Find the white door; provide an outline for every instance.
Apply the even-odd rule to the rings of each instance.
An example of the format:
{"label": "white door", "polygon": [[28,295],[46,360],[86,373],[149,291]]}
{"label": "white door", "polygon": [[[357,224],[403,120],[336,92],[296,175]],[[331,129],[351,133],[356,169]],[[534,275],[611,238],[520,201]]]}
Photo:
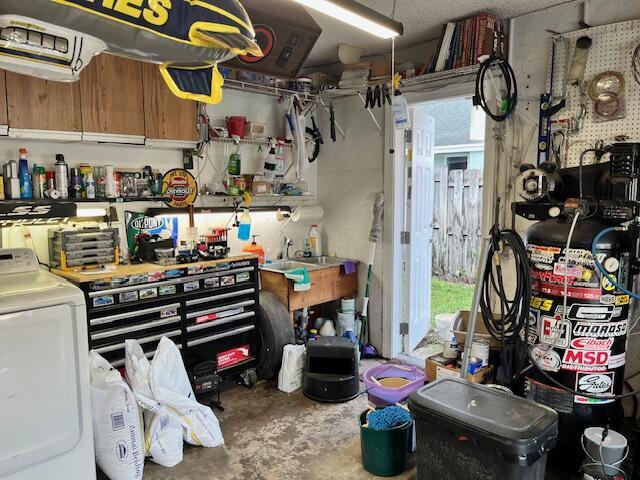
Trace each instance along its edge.
{"label": "white door", "polygon": [[407,155],[411,173],[408,193],[407,210],[409,239],[407,264],[409,285],[408,292],[408,332],[405,353],[410,353],[429,332],[431,325],[431,286],[432,250],[433,188],[433,173],[434,119],[428,116],[424,107],[417,105],[412,108],[412,128],[407,148]]}

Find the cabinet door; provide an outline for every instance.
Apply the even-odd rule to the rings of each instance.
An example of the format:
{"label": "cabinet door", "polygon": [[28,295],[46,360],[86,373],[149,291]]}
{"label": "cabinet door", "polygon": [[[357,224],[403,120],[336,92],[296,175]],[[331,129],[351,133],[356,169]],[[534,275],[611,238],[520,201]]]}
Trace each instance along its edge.
{"label": "cabinet door", "polygon": [[46,130],[76,132],[81,132],[80,90],[77,82],[69,83],[50,81],[30,76],[17,74],[12,72],[6,72],[6,87],[8,110],[8,123],[10,128],[21,129]]}
{"label": "cabinet door", "polygon": [[181,99],[172,94],[161,76],[158,65],[149,63],[142,63],[144,95],[145,133],[147,138],[152,139],[174,140],[197,141],[198,137],[196,129],[196,117],[197,105],[195,101]]}
{"label": "cabinet door", "polygon": [[82,72],[80,82],[80,88],[82,103],[82,123],[83,131],[91,133],[144,136],[144,123],[141,62],[107,54],[100,54],[92,59],[88,66]]}
{"label": "cabinet door", "polygon": [[7,95],[6,94],[6,78],[4,70],[0,70],[0,125],[8,125]]}

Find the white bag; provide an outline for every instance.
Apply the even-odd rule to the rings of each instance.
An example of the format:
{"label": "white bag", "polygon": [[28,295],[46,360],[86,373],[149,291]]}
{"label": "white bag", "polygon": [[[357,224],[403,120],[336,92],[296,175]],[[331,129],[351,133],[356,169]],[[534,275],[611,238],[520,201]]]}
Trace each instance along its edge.
{"label": "white bag", "polygon": [[150,380],[151,390],[157,401],[175,415],[182,427],[184,440],[193,445],[209,447],[215,447],[223,444],[224,442],[218,420],[210,408],[199,403],[196,400],[178,348],[170,339],[163,337],[160,341],[154,357],[151,363]]}
{"label": "white bag", "polygon": [[303,384],[303,378],[306,355],[306,349],[304,345],[298,345],[288,344],[283,347],[282,365],[278,375],[278,389],[286,393],[290,393],[300,388]]}
{"label": "white bag", "polygon": [[176,418],[162,405],[154,397],[149,384],[150,363],[142,348],[136,340],[125,340],[125,365],[127,378],[138,403],[143,410],[145,431],[144,440],[145,453],[152,461],[166,467],[173,467],[183,460],[183,444],[182,429]]}
{"label": "white bag", "polygon": [[144,456],[142,441],[142,420],[138,406],[131,390],[118,371],[112,368],[109,362],[92,350],[89,357],[93,423],[96,463],[111,480],[139,480],[143,478]]}

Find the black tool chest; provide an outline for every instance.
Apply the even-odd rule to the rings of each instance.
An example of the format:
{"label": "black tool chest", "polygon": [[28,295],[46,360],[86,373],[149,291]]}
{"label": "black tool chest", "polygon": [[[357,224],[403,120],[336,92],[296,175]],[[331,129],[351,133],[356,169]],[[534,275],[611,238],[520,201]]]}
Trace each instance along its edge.
{"label": "black tool chest", "polygon": [[221,375],[240,372],[255,367],[256,335],[259,295],[257,257],[218,263],[214,265],[177,265],[174,269],[91,281],[80,284],[86,296],[90,346],[112,363],[117,368],[124,366],[125,339],[137,339],[149,358],[153,357],[161,336],[166,336],[173,340],[181,350],[187,369],[206,360],[214,360]]}

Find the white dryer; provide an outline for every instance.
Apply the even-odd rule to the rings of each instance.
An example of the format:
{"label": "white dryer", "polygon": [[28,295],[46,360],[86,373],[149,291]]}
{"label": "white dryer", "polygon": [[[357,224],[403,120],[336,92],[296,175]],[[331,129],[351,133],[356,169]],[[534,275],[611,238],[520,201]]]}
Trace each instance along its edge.
{"label": "white dryer", "polygon": [[34,252],[29,249],[0,249],[0,480],[92,480],[96,478],[93,442],[88,363],[88,345],[85,302],[82,291],[56,275],[41,270]]}

